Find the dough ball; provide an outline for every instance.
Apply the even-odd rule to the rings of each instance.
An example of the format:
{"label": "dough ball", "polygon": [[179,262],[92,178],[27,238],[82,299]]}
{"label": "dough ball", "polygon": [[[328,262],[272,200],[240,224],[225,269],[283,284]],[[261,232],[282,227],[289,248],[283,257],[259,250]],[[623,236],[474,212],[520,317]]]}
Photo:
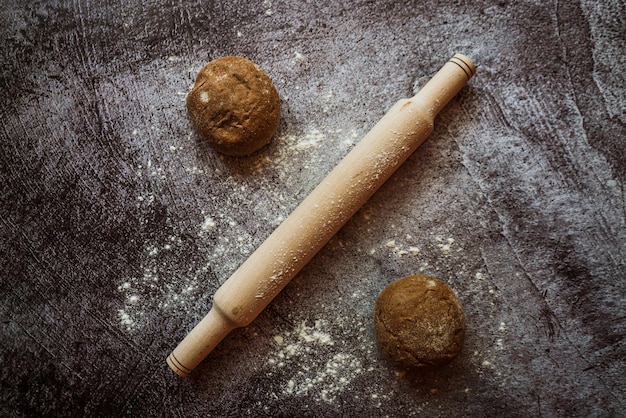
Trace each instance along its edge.
{"label": "dough ball", "polygon": [[459,300],[451,288],[438,279],[422,275],[413,275],[398,280],[388,285],[378,297],[375,308],[375,331],[377,340],[382,350],[399,366],[410,369],[443,365],[451,361],[461,350],[465,334],[465,316]]}
{"label": "dough ball", "polygon": [[193,89],[188,95],[186,102],[189,115],[199,135],[208,141],[215,150],[228,155],[237,156],[249,155],[269,143],[279,125],[280,119],[280,97],[269,76],[247,58],[230,56],[217,59],[204,66],[197,75]]}

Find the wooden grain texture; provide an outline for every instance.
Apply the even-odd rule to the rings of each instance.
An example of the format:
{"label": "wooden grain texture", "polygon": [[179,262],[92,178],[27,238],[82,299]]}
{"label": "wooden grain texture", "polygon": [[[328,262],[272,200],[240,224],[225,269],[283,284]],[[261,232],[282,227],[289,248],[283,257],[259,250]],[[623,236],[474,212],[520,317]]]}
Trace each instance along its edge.
{"label": "wooden grain texture", "polygon": [[[624,410],[626,263],[625,155],[626,121],[624,39],[626,12],[622,1],[497,2],[484,0],[463,4],[447,1],[278,3],[127,2],[107,3],[84,1],[1,2],[0,11],[0,273],[1,378],[0,411],[1,416],[356,416],[505,416],[616,416]],[[432,135],[249,327],[233,332],[192,377],[181,384],[161,361],[189,327],[209,310],[211,295],[398,99],[414,94],[450,55],[465,52],[478,66],[478,76],[441,112]],[[183,101],[199,68],[215,57],[234,54],[249,57],[271,76],[284,102],[281,127],[269,148],[247,159],[221,158],[194,135]],[[398,376],[377,350],[371,326],[376,295],[392,280],[414,273],[433,275],[452,286],[466,309],[468,328],[464,350],[446,369],[420,376]]]}

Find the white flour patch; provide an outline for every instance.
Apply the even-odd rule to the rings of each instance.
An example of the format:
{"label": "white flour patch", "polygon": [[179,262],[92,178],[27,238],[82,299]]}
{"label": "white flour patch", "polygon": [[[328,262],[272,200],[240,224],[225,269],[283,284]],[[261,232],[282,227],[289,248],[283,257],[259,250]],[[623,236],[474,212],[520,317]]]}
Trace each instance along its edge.
{"label": "white flour patch", "polygon": [[[412,244],[403,243],[398,239],[391,239],[384,242],[384,247],[391,251],[393,255],[397,257],[414,256],[418,256],[420,253],[420,248]],[[410,243],[414,238],[410,235],[406,235],[405,240]],[[375,248],[369,253],[374,254],[375,252]]]}
{"label": "white flour patch", "polygon": [[296,327],[294,331],[274,336],[273,340],[277,347],[277,351],[268,359],[268,364],[279,369],[284,368],[294,372],[285,380],[282,386],[282,395],[289,397],[294,396],[303,396],[312,397],[319,402],[331,403],[347,388],[356,377],[372,369],[366,369],[360,356],[353,355],[354,347],[344,347],[343,343],[337,342],[325,329],[328,323],[318,319],[312,327],[303,322]]}
{"label": "white flour patch", "polygon": [[311,129],[305,133],[302,137],[298,138],[296,142],[292,146],[293,149],[298,150],[305,150],[311,148],[317,148],[319,144],[325,140],[326,136],[320,131],[316,129]]}
{"label": "white flour patch", "polygon": [[355,129],[352,129],[350,135],[346,137],[342,143],[342,145],[351,147],[351,146],[355,145],[358,141],[358,135]]}
{"label": "white flour patch", "polygon": [[140,164],[136,167],[135,172],[139,178],[145,176],[143,175],[161,180],[167,180],[168,176],[166,170],[162,167],[154,164],[151,159],[148,159],[145,166]]}
{"label": "white flour patch", "polygon": [[[205,262],[210,263],[212,271],[219,277],[228,278],[262,242],[255,238],[254,231],[249,229],[245,224],[241,224],[231,216],[237,212],[224,210],[212,211],[210,215],[201,210],[202,221],[197,225],[197,235],[208,250]],[[275,218],[262,220],[266,225],[274,223]],[[278,226],[279,222],[273,225]],[[215,235],[215,231],[220,232]]]}
{"label": "white flour patch", "polygon": [[[260,203],[264,205],[273,205],[267,210],[258,212],[268,215],[287,217],[297,204],[307,196],[303,191],[309,192],[315,188],[324,177],[324,173],[329,173],[339,161],[345,151],[344,141],[346,129],[323,129],[308,125],[302,132],[280,134],[274,141],[281,146],[276,147],[276,154],[271,156],[267,155],[251,160],[249,168],[251,172],[256,172],[260,182],[255,187],[262,187],[267,195],[267,200]],[[294,201],[292,195],[285,197],[282,190],[302,190],[303,194]],[[266,177],[266,171],[271,175]],[[283,187],[276,187],[277,183]]]}
{"label": "white flour patch", "polygon": [[437,246],[439,247],[443,254],[447,255],[451,252],[452,246],[455,242],[454,238],[450,238],[444,239],[440,237],[436,237],[436,241],[438,242]]}
{"label": "white flour patch", "polygon": [[506,333],[507,329],[506,324],[505,322],[501,322],[498,329],[498,333],[500,334],[498,338],[496,338],[495,345],[495,349],[498,350],[503,350],[505,349],[504,338],[504,334]]}
{"label": "white flour patch", "polygon": [[205,170],[196,166],[191,166],[193,167],[186,167],[185,169],[188,174],[194,174],[192,175],[201,174],[205,174]]}
{"label": "white flour patch", "polygon": [[144,194],[140,194],[136,197],[137,203],[137,207],[141,206],[142,205],[150,205],[155,201],[155,197],[154,194],[148,193],[142,193]]}
{"label": "white flour patch", "polygon": [[294,58],[290,61],[292,65],[294,65],[299,62],[301,62],[305,60],[304,55],[301,53],[296,51],[294,55]]}
{"label": "white flour patch", "polygon": [[216,224],[214,220],[209,216],[207,216],[201,225],[201,229],[204,231],[206,231],[215,228]]}
{"label": "white flour patch", "polygon": [[[123,278],[117,289],[124,299],[123,307],[117,310],[117,315],[120,326],[127,331],[133,331],[144,326],[148,320],[158,311],[189,309],[195,306],[199,298],[206,297],[199,285],[211,272],[208,264],[200,267],[186,265],[184,269],[178,264],[182,258],[177,252],[184,251],[181,238],[177,236],[169,236],[163,242],[146,244],[144,250],[138,275],[131,277]],[[172,271],[187,271],[184,276],[173,276]]]}
{"label": "white flour patch", "polygon": [[[300,134],[285,134],[278,138],[277,141],[285,144],[285,147],[281,148],[281,154],[273,159],[264,161],[264,163],[269,163],[280,166],[286,169],[292,169],[294,154],[298,154],[299,160],[297,165],[306,167],[307,161],[302,161],[303,154],[308,151],[319,148],[326,141],[335,142],[340,145],[354,145],[357,141],[358,137],[355,129],[350,129],[350,133],[346,135],[344,129],[340,129],[323,131],[313,126],[309,126]],[[329,146],[335,145],[330,143]]]}
{"label": "white flour patch", "polygon": [[414,246],[410,246],[408,250],[409,253],[414,256],[417,256],[420,252],[419,248]]}

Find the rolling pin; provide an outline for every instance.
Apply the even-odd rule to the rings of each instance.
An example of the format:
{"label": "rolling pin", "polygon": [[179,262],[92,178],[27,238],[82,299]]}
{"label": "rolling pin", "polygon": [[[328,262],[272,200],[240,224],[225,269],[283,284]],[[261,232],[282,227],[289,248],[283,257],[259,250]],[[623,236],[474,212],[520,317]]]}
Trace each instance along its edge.
{"label": "rolling pin", "polygon": [[472,61],[464,55],[455,54],[414,97],[397,102],[359,143],[354,147],[326,177],[215,293],[211,310],[192,330],[167,358],[167,363],[175,373],[183,377],[187,376],[219,343],[232,329],[249,325],[271,301],[392,174],[417,148],[433,130],[434,118],[461,89],[475,73],[476,69]]}

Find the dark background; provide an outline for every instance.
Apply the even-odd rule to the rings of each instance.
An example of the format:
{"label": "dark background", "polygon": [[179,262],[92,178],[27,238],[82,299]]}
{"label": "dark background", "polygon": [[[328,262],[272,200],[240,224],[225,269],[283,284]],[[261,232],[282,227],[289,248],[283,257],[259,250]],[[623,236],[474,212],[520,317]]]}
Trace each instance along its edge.
{"label": "dark background", "polygon": [[[266,2],[113,1],[2,1],[0,16],[0,175],[1,373],[0,416],[585,416],[624,415],[626,298],[626,95],[626,11],[623,1],[418,1]],[[167,369],[165,357],[210,307],[211,295],[394,103],[415,93],[456,51],[472,57],[479,73],[439,116],[430,138],[248,328],[235,331],[185,380]],[[282,97],[282,123],[271,145],[249,158],[226,158],[215,153],[194,134],[183,103],[198,70],[209,60],[226,55],[245,55],[269,73]],[[379,353],[373,336],[372,315],[377,294],[391,281],[418,272],[441,278],[458,293],[467,314],[468,329],[463,353],[445,369],[413,376],[400,374]]]}

